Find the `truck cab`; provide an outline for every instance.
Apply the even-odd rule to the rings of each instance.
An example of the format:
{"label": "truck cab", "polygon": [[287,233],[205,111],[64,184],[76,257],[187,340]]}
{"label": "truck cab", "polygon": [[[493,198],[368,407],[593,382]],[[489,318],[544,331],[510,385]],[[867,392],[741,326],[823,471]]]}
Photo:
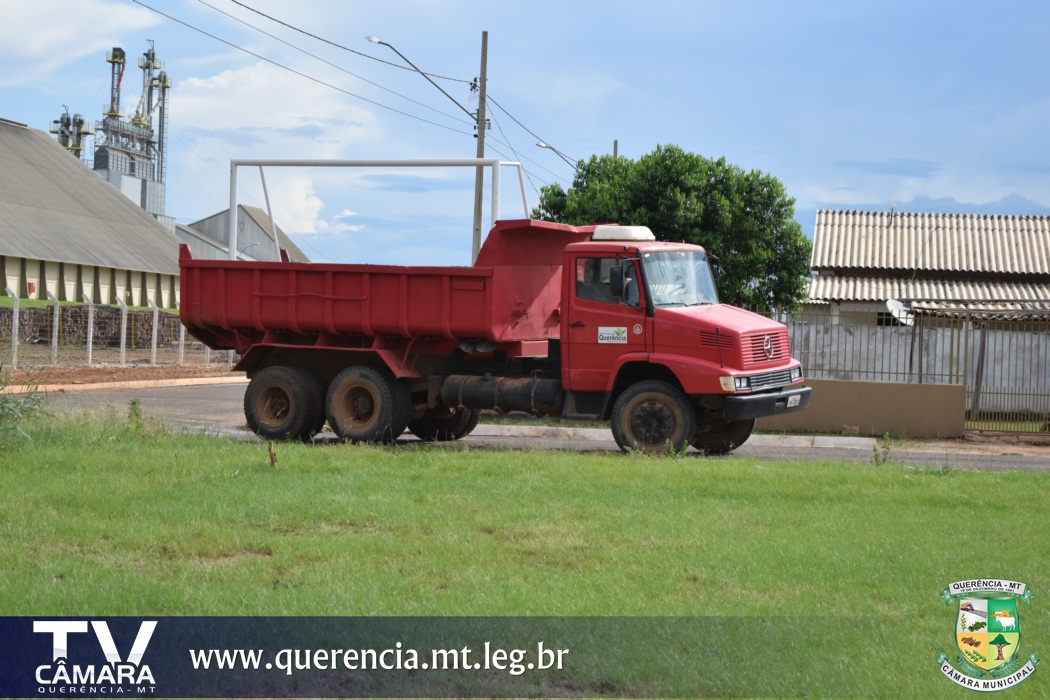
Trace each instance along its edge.
{"label": "truck cab", "polygon": [[689,244],[658,242],[648,228],[631,226],[596,226],[590,240],[571,244],[564,249],[561,327],[561,380],[566,392],[566,416],[611,419],[614,436],[622,447],[632,446],[652,450],[668,445],[677,449],[687,441],[707,453],[725,453],[746,441],[756,418],[806,408],[811,389],[796,386],[803,381],[801,364],[791,357],[786,327],[760,315],[719,303],[713,270],[704,248]]}

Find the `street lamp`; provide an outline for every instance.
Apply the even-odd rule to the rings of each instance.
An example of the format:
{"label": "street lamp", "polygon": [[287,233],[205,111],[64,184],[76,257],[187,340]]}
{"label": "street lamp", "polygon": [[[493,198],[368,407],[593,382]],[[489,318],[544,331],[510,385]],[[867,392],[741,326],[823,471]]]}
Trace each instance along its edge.
{"label": "street lamp", "polygon": [[365,37],[369,42],[388,47],[393,51],[429,82],[446,96],[473,120],[476,120],[476,115],[468,110],[464,107],[425,73],[421,70],[392,45],[379,39],[374,36],[370,35]]}
{"label": "street lamp", "polygon": [[[476,113],[470,112],[392,45],[371,35],[365,37],[369,42],[388,47],[417,72],[475,121],[477,144],[476,156],[479,160],[485,157],[485,141],[487,73],[487,55],[488,33],[483,30],[480,74],[478,85],[478,109]],[[481,236],[482,203],[484,183],[484,169],[479,165],[476,170],[472,256],[472,263],[476,261],[480,251]]]}
{"label": "street lamp", "polygon": [[575,162],[559,150],[541,141],[536,143],[537,147],[548,149],[553,151],[575,170],[577,167],[577,163]]}

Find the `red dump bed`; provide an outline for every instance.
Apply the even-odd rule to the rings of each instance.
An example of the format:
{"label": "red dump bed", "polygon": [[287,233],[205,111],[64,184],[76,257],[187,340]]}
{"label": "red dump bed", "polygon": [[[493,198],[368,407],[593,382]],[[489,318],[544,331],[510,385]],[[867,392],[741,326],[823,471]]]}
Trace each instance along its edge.
{"label": "red dump bed", "polygon": [[420,267],[213,260],[193,260],[186,245],[181,249],[181,320],[192,334],[213,348],[245,350],[270,330],[309,335],[313,334],[416,337],[423,336],[456,339],[486,339],[503,343],[559,337],[562,250],[570,243],[587,239],[594,227],[574,227],[530,220],[498,221],[486,240],[474,267]]}

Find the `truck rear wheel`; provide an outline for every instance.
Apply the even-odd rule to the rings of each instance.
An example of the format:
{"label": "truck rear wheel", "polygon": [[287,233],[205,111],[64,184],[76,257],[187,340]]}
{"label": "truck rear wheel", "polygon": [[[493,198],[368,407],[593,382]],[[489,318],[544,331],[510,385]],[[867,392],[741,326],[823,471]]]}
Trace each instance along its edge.
{"label": "truck rear wheel", "polygon": [[460,439],[474,430],[480,420],[480,411],[463,408],[439,410],[428,410],[421,419],[409,423],[408,427],[421,441],[450,441]]}
{"label": "truck rear wheel", "polygon": [[679,389],[672,385],[658,380],[647,380],[629,386],[615,402],[612,412],[611,428],[615,440],[624,451],[635,450],[646,452],[666,452],[670,446],[676,453],[683,450],[694,429],[694,409]]}
{"label": "truck rear wheel", "polygon": [[251,379],[244,398],[245,415],[250,429],[263,438],[276,440],[297,439],[308,439],[316,431],[318,418],[323,416],[323,404],[319,380],[306,371],[294,367],[275,366],[262,369]]}
{"label": "truck rear wheel", "polygon": [[326,402],[326,412],[329,425],[340,438],[354,442],[381,442],[390,443],[396,440],[406,427],[408,411],[404,407],[405,397],[401,387],[395,378],[387,371],[361,366],[355,366],[344,370],[335,377],[329,386]]}
{"label": "truck rear wheel", "polygon": [[746,442],[750,436],[755,424],[755,419],[716,423],[713,431],[710,425],[705,426],[702,432],[698,426],[689,443],[698,450],[708,455],[724,455],[729,453]]}

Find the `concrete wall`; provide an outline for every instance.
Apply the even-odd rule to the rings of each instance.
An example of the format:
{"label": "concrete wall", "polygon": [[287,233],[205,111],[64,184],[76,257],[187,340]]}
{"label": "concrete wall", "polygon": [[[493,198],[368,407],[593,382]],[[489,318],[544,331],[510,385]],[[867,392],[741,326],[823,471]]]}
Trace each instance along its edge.
{"label": "concrete wall", "polygon": [[913,326],[877,325],[877,315],[842,311],[835,317],[813,313],[788,320],[793,356],[801,360],[806,376],[820,379],[927,384],[964,384],[968,386],[972,411],[982,341],[985,347],[980,402],[980,412],[1040,417],[1050,414],[1050,319],[983,320],[978,317],[919,317]]}
{"label": "concrete wall", "polygon": [[880,436],[887,433],[897,436],[922,437],[959,437],[965,432],[966,392],[964,385],[894,383],[809,379],[804,384],[813,388],[812,400],[806,410],[777,417],[759,419],[756,426],[758,430],[827,432],[835,433],[858,431],[860,435]]}

